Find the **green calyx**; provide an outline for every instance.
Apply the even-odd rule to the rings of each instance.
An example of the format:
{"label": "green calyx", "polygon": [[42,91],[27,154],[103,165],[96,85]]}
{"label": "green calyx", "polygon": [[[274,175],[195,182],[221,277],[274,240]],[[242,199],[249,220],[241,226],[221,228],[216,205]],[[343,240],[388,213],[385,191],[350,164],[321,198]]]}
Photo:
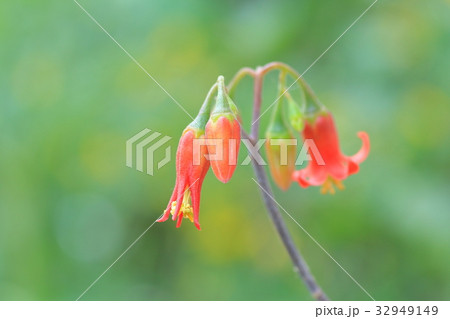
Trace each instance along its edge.
{"label": "green calyx", "polygon": [[228,96],[224,82],[224,76],[219,76],[217,83],[217,93],[216,102],[210,116],[210,121],[215,122],[221,117],[225,117],[231,121],[239,119],[239,112],[236,106],[230,97]]}
{"label": "green calyx", "polygon": [[211,114],[209,120],[214,123],[218,121],[219,118],[223,117],[227,118],[230,122],[234,121],[236,119],[233,113],[217,113],[215,114]]}
{"label": "green calyx", "polygon": [[330,113],[325,108],[313,113],[305,114],[304,120],[308,122],[310,125],[314,125],[314,124],[319,116],[324,116]]}
{"label": "green calyx", "polygon": [[325,106],[321,105],[320,108],[317,108],[311,109],[307,112],[304,113],[304,120],[308,122],[310,125],[314,125],[314,124],[319,116],[323,116],[328,114],[329,112],[326,108]]}
{"label": "green calyx", "polygon": [[204,133],[205,127],[209,117],[209,113],[204,112],[206,113],[199,112],[199,113],[194,120],[190,123],[186,129],[192,129],[196,131],[203,131]]}
{"label": "green calyx", "polygon": [[284,114],[283,109],[284,100],[286,96],[287,91],[285,88],[285,79],[286,75],[285,72],[280,72],[280,75],[278,91],[278,98],[277,103],[274,108],[272,112],[271,119],[268,127],[266,131],[266,139],[281,139],[292,138],[292,133],[289,127]]}
{"label": "green calyx", "polygon": [[278,100],[276,105],[272,113],[271,119],[268,127],[266,131],[266,138],[271,139],[283,139],[292,138],[293,135],[288,125],[283,112],[283,108],[284,96],[281,96]]}
{"label": "green calyx", "polygon": [[203,134],[204,134],[205,128],[206,125],[211,114],[211,102],[213,98],[213,95],[218,88],[218,86],[216,82],[211,88],[208,93],[200,109],[198,114],[195,118],[188,126],[186,130],[190,128],[201,134],[199,136]]}
{"label": "green calyx", "polygon": [[185,128],[182,134],[183,136],[186,132],[191,131],[195,132],[194,133],[194,137],[197,138],[198,138],[205,134],[205,129],[201,129],[197,127],[192,126],[192,123]]}
{"label": "green calyx", "polygon": [[287,91],[285,95],[288,103],[288,117],[290,125],[297,131],[299,132],[303,130],[304,124],[304,116],[302,112],[301,111],[300,107],[294,100],[288,92]]}
{"label": "green calyx", "polygon": [[231,97],[227,95],[227,99],[231,110],[235,118],[237,118],[240,122],[240,116],[239,111],[237,107],[233,101],[232,101]]}
{"label": "green calyx", "polygon": [[302,110],[303,111],[304,119],[310,123],[314,123],[317,117],[325,114],[328,112],[325,106],[321,103],[313,92],[311,88],[306,84],[305,84],[303,89],[304,95]]}

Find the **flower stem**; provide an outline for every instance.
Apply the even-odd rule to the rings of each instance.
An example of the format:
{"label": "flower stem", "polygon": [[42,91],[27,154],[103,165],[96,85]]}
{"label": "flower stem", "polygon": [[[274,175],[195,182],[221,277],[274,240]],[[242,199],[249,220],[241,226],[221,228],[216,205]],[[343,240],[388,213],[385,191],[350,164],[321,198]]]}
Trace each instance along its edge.
{"label": "flower stem", "polygon": [[254,160],[252,162],[256,178],[261,189],[261,193],[266,207],[272,221],[289,255],[294,265],[295,270],[305,283],[310,293],[314,299],[322,301],[328,301],[328,298],[317,283],[310,271],[309,268],[301,254],[297,249],[276,204],[273,199],[273,194],[263,167]]}
{"label": "flower stem", "polygon": [[233,97],[234,90],[239,82],[247,75],[254,77],[254,70],[250,68],[246,67],[241,69],[236,73],[236,74],[227,87],[228,89],[228,93],[230,97]]}
{"label": "flower stem", "polygon": [[[284,63],[280,62],[273,62],[266,64],[263,68],[263,75],[273,70],[279,70],[288,74],[295,79],[295,82],[300,88],[303,92],[305,101],[309,101],[313,103],[317,108],[324,109],[324,106],[319,100],[307,82],[303,79],[303,75],[299,74],[298,72],[288,65]],[[284,93],[288,93],[286,88]]]}
{"label": "flower stem", "polygon": [[203,131],[204,131],[205,126],[210,116],[211,110],[211,103],[213,98],[213,94],[217,91],[218,87],[218,83],[215,83],[210,89],[200,109],[198,114],[193,121],[194,122],[191,122],[189,126],[197,128]]}
{"label": "flower stem", "polygon": [[260,121],[259,120],[259,116],[261,109],[262,96],[263,76],[262,68],[258,68],[255,73],[254,78],[254,92],[253,113],[251,131],[251,137],[254,142],[258,139]]}
{"label": "flower stem", "polygon": [[[305,283],[310,293],[314,299],[322,301],[330,300],[322,290],[311,273],[308,266],[301,254],[297,249],[278,208],[273,195],[264,167],[259,164],[250,153],[256,178],[261,189],[261,194],[270,217],[294,265],[295,270]],[[259,133],[259,120],[262,98],[263,77],[269,70],[277,68],[277,69],[286,70],[285,65],[280,66],[277,62],[258,68],[251,74],[254,76],[254,94],[253,117],[253,125],[251,131],[251,137],[252,143],[256,143]]]}

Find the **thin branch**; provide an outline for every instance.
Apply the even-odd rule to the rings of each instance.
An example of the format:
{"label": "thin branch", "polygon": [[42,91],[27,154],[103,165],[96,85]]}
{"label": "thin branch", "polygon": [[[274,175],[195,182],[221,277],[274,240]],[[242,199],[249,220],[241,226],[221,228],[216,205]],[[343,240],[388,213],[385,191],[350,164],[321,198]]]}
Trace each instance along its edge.
{"label": "thin branch", "polygon": [[229,96],[232,97],[235,89],[238,83],[247,75],[254,77],[255,73],[253,69],[246,67],[239,70],[230,82],[228,86],[227,87]]}
{"label": "thin branch", "polygon": [[292,261],[294,265],[295,270],[304,281],[310,293],[314,299],[322,301],[327,301],[329,300],[316,281],[304,259],[301,254],[297,249],[282,217],[278,208],[273,200],[273,194],[267,179],[267,176],[263,167],[256,162],[253,157],[252,163],[257,180],[260,187],[262,196],[270,217]]}
{"label": "thin branch", "polygon": [[[261,189],[261,194],[270,217],[289,255],[294,265],[295,270],[305,283],[309,291],[314,299],[322,301],[329,300],[327,296],[322,290],[316,281],[300,252],[298,251],[282,217],[278,208],[273,201],[274,197],[264,167],[259,164],[250,153],[257,182]],[[273,69],[280,66],[275,63],[262,68],[258,68],[254,74],[254,100],[253,117],[254,125],[252,126],[251,139],[253,144],[257,141],[259,133],[259,116],[261,107],[263,78],[264,74],[269,70],[266,69]]]}
{"label": "thin branch", "polygon": [[251,131],[251,137],[255,142],[258,138],[260,121],[259,120],[259,115],[261,110],[262,94],[263,78],[264,74],[262,73],[263,68],[258,67],[255,73],[254,80],[254,94],[253,111]]}

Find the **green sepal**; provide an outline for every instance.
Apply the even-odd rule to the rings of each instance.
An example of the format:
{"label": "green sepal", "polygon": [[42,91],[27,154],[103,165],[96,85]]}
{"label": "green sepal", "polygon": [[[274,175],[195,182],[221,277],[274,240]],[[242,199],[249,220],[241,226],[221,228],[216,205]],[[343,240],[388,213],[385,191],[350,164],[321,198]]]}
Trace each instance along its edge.
{"label": "green sepal", "polygon": [[195,119],[188,125],[186,129],[191,128],[197,131],[201,131],[203,135],[203,132],[204,134],[206,124],[209,118],[210,114],[209,112],[199,112]]}
{"label": "green sepal", "polygon": [[295,130],[299,132],[303,130],[304,124],[304,116],[300,109],[300,107],[293,99],[290,95],[290,94],[286,93],[286,96],[288,104],[288,116],[289,122],[292,127]]}
{"label": "green sepal", "polygon": [[223,117],[227,118],[230,122],[234,121],[236,118],[232,112],[228,112],[226,113],[221,113],[211,114],[211,115],[209,119],[212,123],[218,122],[217,121],[219,118]]}
{"label": "green sepal", "polygon": [[185,130],[186,130],[190,128],[196,131],[196,135],[198,134],[202,135],[203,133],[204,135],[205,127],[210,117],[211,113],[211,101],[213,97],[213,93],[217,90],[217,83],[212,86],[207,95],[199,111],[199,112],[193,121],[187,126]]}
{"label": "green sepal", "polygon": [[328,113],[328,111],[325,106],[321,103],[315,95],[310,87],[306,84],[306,89],[304,89],[304,95],[303,108],[302,106],[303,111],[304,119],[308,121],[310,124],[314,123],[317,117]]}
{"label": "green sepal", "polygon": [[265,134],[267,139],[285,139],[292,138],[293,134],[289,128],[282,109],[284,100],[284,96],[281,96],[278,100],[276,105],[272,113],[271,119]]}
{"label": "green sepal", "polygon": [[217,83],[217,95],[215,104],[212,111],[210,115],[210,119],[213,123],[217,121],[220,117],[225,117],[231,121],[238,120],[239,122],[240,117],[238,109],[235,104],[226,92],[226,88],[224,82],[224,76],[219,76]]}
{"label": "green sepal", "polygon": [[236,118],[240,121],[240,115],[239,111],[237,107],[229,95],[227,95],[227,99],[231,110],[235,117]]}

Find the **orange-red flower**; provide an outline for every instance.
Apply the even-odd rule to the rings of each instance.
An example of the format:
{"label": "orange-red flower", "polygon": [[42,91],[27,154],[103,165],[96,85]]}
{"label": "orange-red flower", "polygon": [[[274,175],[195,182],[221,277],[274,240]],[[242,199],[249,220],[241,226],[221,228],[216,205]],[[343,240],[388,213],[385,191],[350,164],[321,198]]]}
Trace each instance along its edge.
{"label": "orange-red flower", "polygon": [[215,105],[213,109],[209,120],[206,125],[205,134],[208,141],[208,148],[210,156],[210,161],[212,169],[215,175],[221,182],[226,183],[230,180],[235,170],[237,164],[237,160],[240,144],[240,130],[239,115],[236,107],[231,99],[227,94],[223,76],[219,76],[218,81],[218,92]]}
{"label": "orange-red flower", "polygon": [[274,181],[280,189],[287,190],[290,186],[292,182],[292,174],[295,170],[296,150],[296,145],[291,144],[286,142],[294,139],[292,135],[289,135],[285,138],[277,139],[273,139],[267,138],[265,143],[266,147],[266,152],[270,170],[272,176]]}
{"label": "orange-red flower", "polygon": [[357,136],[362,140],[363,144],[360,150],[353,156],[346,156],[342,154],[340,150],[338,137],[332,115],[327,112],[316,117],[313,124],[305,120],[305,126],[303,130],[303,136],[304,140],[312,140],[320,153],[321,159],[313,153],[310,154],[312,159],[308,164],[306,168],[293,172],[293,178],[303,187],[315,186],[322,185],[321,193],[335,193],[334,185],[340,189],[344,189],[341,181],[351,175],[359,172],[359,164],[365,160],[368,155],[370,147],[369,137],[366,132],[359,132]]}
{"label": "orange-red flower", "polygon": [[211,158],[211,166],[215,175],[221,182],[226,183],[230,180],[235,170],[237,164],[237,160],[240,144],[240,125],[237,119],[230,113],[217,116],[215,118],[211,117],[206,126],[205,134],[209,141],[208,146],[209,152],[212,156],[216,155],[217,159]]}
{"label": "orange-red flower", "polygon": [[206,143],[194,143],[194,139],[200,139],[204,138],[203,131],[191,127],[187,127],[181,136],[177,151],[176,160],[176,181],[174,190],[164,214],[157,222],[166,221],[172,214],[172,219],[177,221],[176,227],[180,227],[183,218],[187,218],[194,223],[195,227],[200,230],[199,216],[200,194],[204,178],[209,168],[210,164],[206,157],[207,151]]}
{"label": "orange-red flower", "polygon": [[[272,176],[274,181],[280,189],[287,190],[290,186],[292,182],[292,175],[295,169],[296,153],[296,147],[297,141],[294,137],[288,125],[282,108],[284,102],[283,95],[284,87],[280,87],[280,97],[277,104],[273,110],[272,116],[265,134],[266,138],[266,152],[270,170]],[[295,144],[290,142],[295,141]]]}

